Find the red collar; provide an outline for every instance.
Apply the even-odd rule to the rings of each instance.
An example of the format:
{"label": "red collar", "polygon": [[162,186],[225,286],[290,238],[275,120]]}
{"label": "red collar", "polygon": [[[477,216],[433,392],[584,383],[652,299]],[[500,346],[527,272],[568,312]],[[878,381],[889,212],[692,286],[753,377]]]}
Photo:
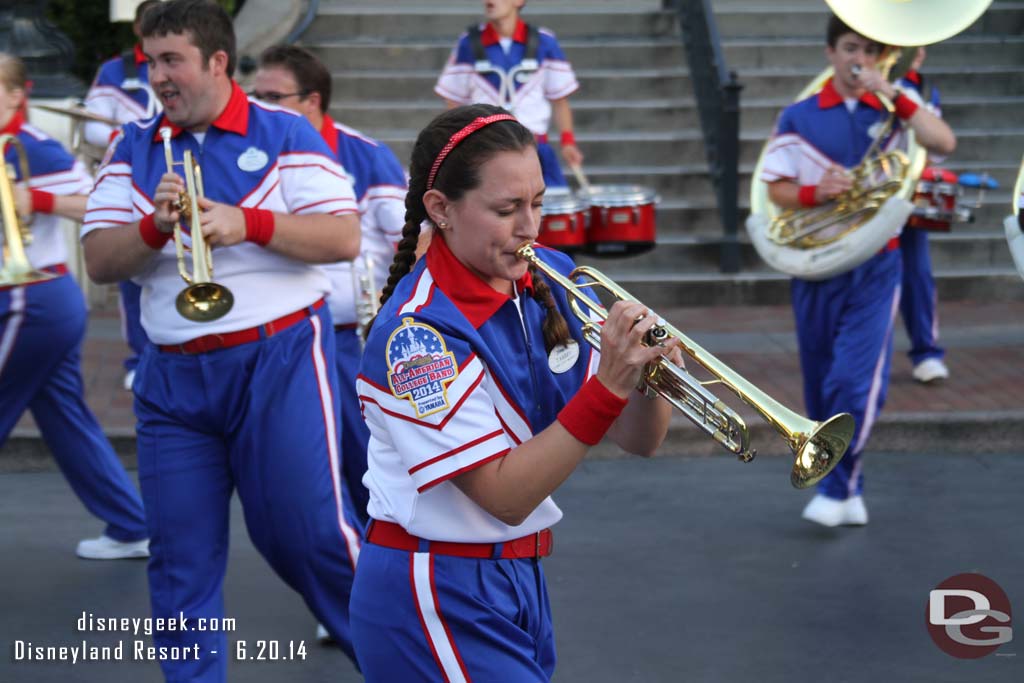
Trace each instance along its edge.
{"label": "red collar", "polygon": [[[843,103],[844,99],[837,91],[834,86],[833,80],[831,77],[822,88],[818,95],[818,104],[821,109],[827,109]],[[882,110],[883,106],[877,97],[872,93],[866,91],[859,99],[859,101],[877,110]]]}
{"label": "red collar", "polygon": [[147,62],[147,58],[142,49],[140,44],[136,43],[134,47],[135,64],[140,65]]}
{"label": "red collar", "polygon": [[[492,23],[488,23],[481,33],[481,42],[483,46],[488,47],[499,43],[500,37]],[[528,36],[528,28],[526,23],[519,19],[514,30],[512,39],[515,42],[526,44]]]}
{"label": "red collar", "polygon": [[334,125],[334,121],[326,112],[323,116],[323,122],[320,131],[321,135],[336,157],[338,150],[338,132]]}
{"label": "red collar", "polygon": [[14,112],[14,114],[8,123],[0,131],[0,135],[15,135],[20,131],[25,122],[24,112],[20,109]]}
{"label": "red collar", "polygon": [[[230,132],[245,136],[248,128],[249,108],[248,97],[238,84],[232,81],[232,94],[225,108],[217,118],[212,122],[211,126]],[[160,124],[156,127],[153,139],[158,142],[161,138],[159,131],[164,127],[169,127],[172,132],[172,137],[177,137],[183,129],[173,124],[163,114]]]}
{"label": "red collar", "polygon": [[[426,264],[436,284],[466,317],[475,328],[479,328],[503,305],[512,298],[495,290],[483,281],[456,258],[452,253],[441,235],[434,235],[426,254]],[[532,291],[532,276],[529,271],[514,284],[518,292]]]}

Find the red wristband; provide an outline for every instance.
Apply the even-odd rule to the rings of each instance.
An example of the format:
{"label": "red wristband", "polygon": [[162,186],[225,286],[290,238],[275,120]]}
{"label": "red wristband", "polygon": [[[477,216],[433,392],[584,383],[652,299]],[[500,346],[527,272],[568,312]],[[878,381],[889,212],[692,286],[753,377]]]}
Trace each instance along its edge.
{"label": "red wristband", "polygon": [[242,208],[245,217],[246,229],[246,239],[261,246],[267,246],[271,240],[273,236],[275,228],[275,220],[273,212],[265,209],[247,208]]}
{"label": "red wristband", "polygon": [[33,213],[39,213],[48,214],[53,213],[55,202],[55,194],[35,189],[30,189],[32,208]]}
{"label": "red wristband", "polygon": [[575,137],[574,132],[570,130],[571,131],[562,131],[560,135],[560,142],[562,146],[576,146],[576,141]]}
{"label": "red wristband", "polygon": [[800,187],[798,198],[801,205],[808,208],[813,207],[818,205],[815,197],[817,188],[817,185],[804,185]]}
{"label": "red wristband", "polygon": [[557,419],[570,434],[580,441],[591,446],[599,443],[612,424],[621,413],[628,401],[616,395],[606,388],[597,377],[593,375],[577,392],[574,396],[559,413]]}
{"label": "red wristband", "polygon": [[902,120],[909,120],[917,110],[919,105],[909,97],[902,93],[898,93],[896,97],[893,101],[896,115]]}
{"label": "red wristband", "polygon": [[172,237],[172,233],[165,233],[161,231],[156,227],[154,214],[149,214],[139,221],[139,232],[142,239],[149,247],[155,250],[161,250],[164,246]]}

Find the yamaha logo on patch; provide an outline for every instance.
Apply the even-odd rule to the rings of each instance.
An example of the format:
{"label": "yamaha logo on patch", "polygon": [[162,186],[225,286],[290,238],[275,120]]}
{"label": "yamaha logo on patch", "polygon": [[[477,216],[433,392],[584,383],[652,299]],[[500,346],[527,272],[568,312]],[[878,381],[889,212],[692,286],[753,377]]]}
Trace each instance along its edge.
{"label": "yamaha logo on patch", "polygon": [[240,170],[248,172],[257,171],[263,168],[267,165],[269,158],[266,152],[255,147],[249,147],[237,158],[237,165]]}
{"label": "yamaha logo on patch", "polygon": [[414,322],[412,318],[403,318],[403,326],[394,331],[387,342],[386,351],[388,366],[388,383],[393,395],[399,398],[406,398],[414,406],[417,417],[421,418],[448,408],[447,386],[459,376],[454,354],[447,350],[443,337],[432,326]]}

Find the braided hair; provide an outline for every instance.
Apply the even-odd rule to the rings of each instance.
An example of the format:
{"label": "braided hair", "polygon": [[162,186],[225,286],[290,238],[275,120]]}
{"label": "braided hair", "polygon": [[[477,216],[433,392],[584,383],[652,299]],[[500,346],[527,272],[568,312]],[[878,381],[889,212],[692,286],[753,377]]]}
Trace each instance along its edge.
{"label": "braided hair", "polygon": [[[391,297],[399,281],[411,271],[416,259],[415,253],[423,223],[429,219],[423,200],[430,172],[439,154],[452,137],[477,118],[506,113],[502,108],[491,105],[478,104],[454,108],[436,117],[419,135],[412,151],[409,187],[405,200],[406,212],[402,236],[380,298],[381,307]],[[479,168],[499,152],[524,150],[537,147],[532,133],[517,121],[500,121],[476,130],[451,150],[437,170],[433,185],[451,201],[457,201],[467,192],[479,186],[481,182]],[[557,307],[549,285],[532,264],[530,270],[533,280],[533,298],[547,310],[543,328],[547,351],[570,340],[569,327]],[[372,327],[372,320],[366,331]]]}

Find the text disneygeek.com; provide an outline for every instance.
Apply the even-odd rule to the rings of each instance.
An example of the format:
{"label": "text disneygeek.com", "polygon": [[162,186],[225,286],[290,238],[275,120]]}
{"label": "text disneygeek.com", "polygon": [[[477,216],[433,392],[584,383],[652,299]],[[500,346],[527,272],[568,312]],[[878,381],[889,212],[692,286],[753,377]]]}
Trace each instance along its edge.
{"label": "text disneygeek.com", "polygon": [[[19,639],[13,640],[12,657],[15,662],[68,662],[74,664],[93,661],[165,661],[198,660],[205,656],[218,656],[217,650],[205,650],[197,643],[161,646],[140,637],[161,634],[173,637],[190,632],[218,632],[229,633],[237,630],[236,620],[232,618],[195,618],[179,613],[177,617],[165,618],[101,617],[83,611],[76,622],[76,632],[81,633],[126,634],[133,638],[111,642],[107,640],[101,644],[90,643],[88,639],[59,643],[42,643]],[[229,644],[224,654],[237,660],[264,661],[304,660],[306,656],[305,641],[254,640],[237,640]]]}

